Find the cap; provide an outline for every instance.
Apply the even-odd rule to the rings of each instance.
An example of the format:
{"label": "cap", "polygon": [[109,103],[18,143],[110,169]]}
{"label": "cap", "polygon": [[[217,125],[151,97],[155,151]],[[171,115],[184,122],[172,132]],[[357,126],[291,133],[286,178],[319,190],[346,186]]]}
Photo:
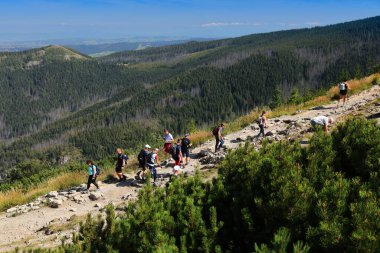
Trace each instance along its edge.
{"label": "cap", "polygon": [[151,148],[150,145],[146,144],[145,147],[146,148],[150,149]]}
{"label": "cap", "polygon": [[185,137],[188,137],[189,135],[189,133],[187,133],[186,132]]}

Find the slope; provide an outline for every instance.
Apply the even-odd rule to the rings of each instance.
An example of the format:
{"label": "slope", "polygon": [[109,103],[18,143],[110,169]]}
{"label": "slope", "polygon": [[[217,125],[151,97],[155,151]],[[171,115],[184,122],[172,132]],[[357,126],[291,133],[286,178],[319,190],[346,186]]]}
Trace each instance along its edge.
{"label": "slope", "polygon": [[[358,77],[374,72],[380,63],[380,17],[368,19],[325,27],[253,35],[232,39],[207,42],[191,42],[186,44],[117,54],[100,59],[81,62],[52,64],[48,73],[58,77],[46,83],[56,88],[48,91],[40,100],[54,95],[56,90],[62,90],[53,101],[42,105],[40,111],[29,113],[29,103],[25,103],[24,110],[13,116],[14,130],[18,135],[29,134],[1,148],[0,170],[9,169],[20,162],[34,158],[55,167],[59,165],[55,162],[61,154],[59,150],[62,146],[71,149],[76,148],[86,157],[101,159],[111,154],[116,146],[127,147],[131,153],[143,142],[158,143],[160,133],[163,127],[169,128],[176,134],[180,134],[187,130],[192,122],[197,122],[198,127],[207,127],[221,121],[233,119],[248,112],[255,107],[267,105],[274,100],[275,96],[286,103],[292,91],[298,88],[301,94],[310,97],[339,81],[353,77]],[[47,117],[47,123],[40,127],[44,118],[39,114],[45,114],[53,109],[64,108],[70,90],[76,91],[69,102],[70,110],[62,118],[55,121]],[[63,89],[58,88],[66,78],[64,74],[72,77],[71,86]],[[17,115],[33,115],[20,126]],[[34,77],[27,73],[27,78],[41,77],[40,72],[34,72]],[[67,71],[62,73],[61,66],[66,66]],[[30,122],[36,121],[30,131]],[[88,74],[78,80],[83,72]],[[21,86],[24,81],[18,83],[17,87]],[[18,79],[18,74],[11,78]],[[43,81],[48,80],[42,76]],[[15,136],[10,134],[4,136]]]}

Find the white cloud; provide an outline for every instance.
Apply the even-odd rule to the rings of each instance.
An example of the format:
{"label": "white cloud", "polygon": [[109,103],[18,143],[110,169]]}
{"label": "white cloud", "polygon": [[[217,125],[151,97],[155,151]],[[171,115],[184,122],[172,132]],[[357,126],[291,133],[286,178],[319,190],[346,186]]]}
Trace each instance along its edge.
{"label": "white cloud", "polygon": [[234,26],[258,26],[262,25],[259,23],[255,23],[239,22],[210,22],[212,23],[207,23],[200,25],[203,27],[217,27]]}

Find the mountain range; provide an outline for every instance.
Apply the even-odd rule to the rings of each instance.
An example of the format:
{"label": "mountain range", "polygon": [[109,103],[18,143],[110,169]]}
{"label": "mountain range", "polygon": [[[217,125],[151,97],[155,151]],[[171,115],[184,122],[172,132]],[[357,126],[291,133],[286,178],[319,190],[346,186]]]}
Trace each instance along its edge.
{"label": "mountain range", "polygon": [[66,155],[74,157],[73,152],[79,152],[82,156],[94,159],[101,159],[113,153],[115,146],[135,150],[146,141],[158,145],[162,128],[168,128],[175,134],[182,134],[195,122],[198,127],[210,127],[222,121],[228,121],[246,113],[256,107],[268,105],[280,94],[280,102],[286,102],[293,91],[297,90],[304,96],[311,97],[345,79],[362,76],[380,70],[380,17],[366,19],[329,26],[250,35],[236,38],[197,42],[193,41],[174,45],[119,52],[102,57],[94,58],[70,48],[59,46],[51,46],[20,52],[0,52],[0,138],[0,173],[7,178],[12,170],[21,162],[34,159],[47,164],[57,164],[59,156]]}

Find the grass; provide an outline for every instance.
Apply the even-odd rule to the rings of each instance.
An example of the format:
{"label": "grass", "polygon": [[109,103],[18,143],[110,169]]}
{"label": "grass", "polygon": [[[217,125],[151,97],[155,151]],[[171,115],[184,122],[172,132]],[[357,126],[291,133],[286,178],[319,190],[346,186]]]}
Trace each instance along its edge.
{"label": "grass", "polygon": [[[39,184],[27,191],[20,189],[13,189],[7,192],[0,192],[0,210],[4,210],[10,207],[27,203],[42,195],[46,194],[50,191],[60,189],[66,189],[71,186],[78,185],[85,182],[87,176],[85,172],[72,172],[60,175],[43,183]],[[335,98],[338,93],[338,87],[335,86],[330,89],[322,96],[317,97],[300,105],[284,105],[271,111],[267,107],[254,109],[248,114],[238,118],[226,125],[225,133],[235,132],[253,123],[258,118],[261,111],[264,110],[268,111],[268,117],[271,118],[280,116],[293,114],[300,110],[306,110],[316,106],[324,105],[331,102]],[[380,72],[361,79],[350,80],[349,83],[351,90],[351,94],[356,94],[371,87],[372,85],[380,83]],[[202,129],[190,134],[190,138],[194,147],[199,145],[210,139],[214,138],[211,133],[211,129]],[[130,174],[134,174],[138,166],[136,155],[131,155],[127,165],[126,173]],[[110,177],[115,176],[113,168],[109,167],[110,168],[102,168],[103,170],[99,180],[103,180]],[[160,147],[159,157],[164,161],[165,155]]]}

